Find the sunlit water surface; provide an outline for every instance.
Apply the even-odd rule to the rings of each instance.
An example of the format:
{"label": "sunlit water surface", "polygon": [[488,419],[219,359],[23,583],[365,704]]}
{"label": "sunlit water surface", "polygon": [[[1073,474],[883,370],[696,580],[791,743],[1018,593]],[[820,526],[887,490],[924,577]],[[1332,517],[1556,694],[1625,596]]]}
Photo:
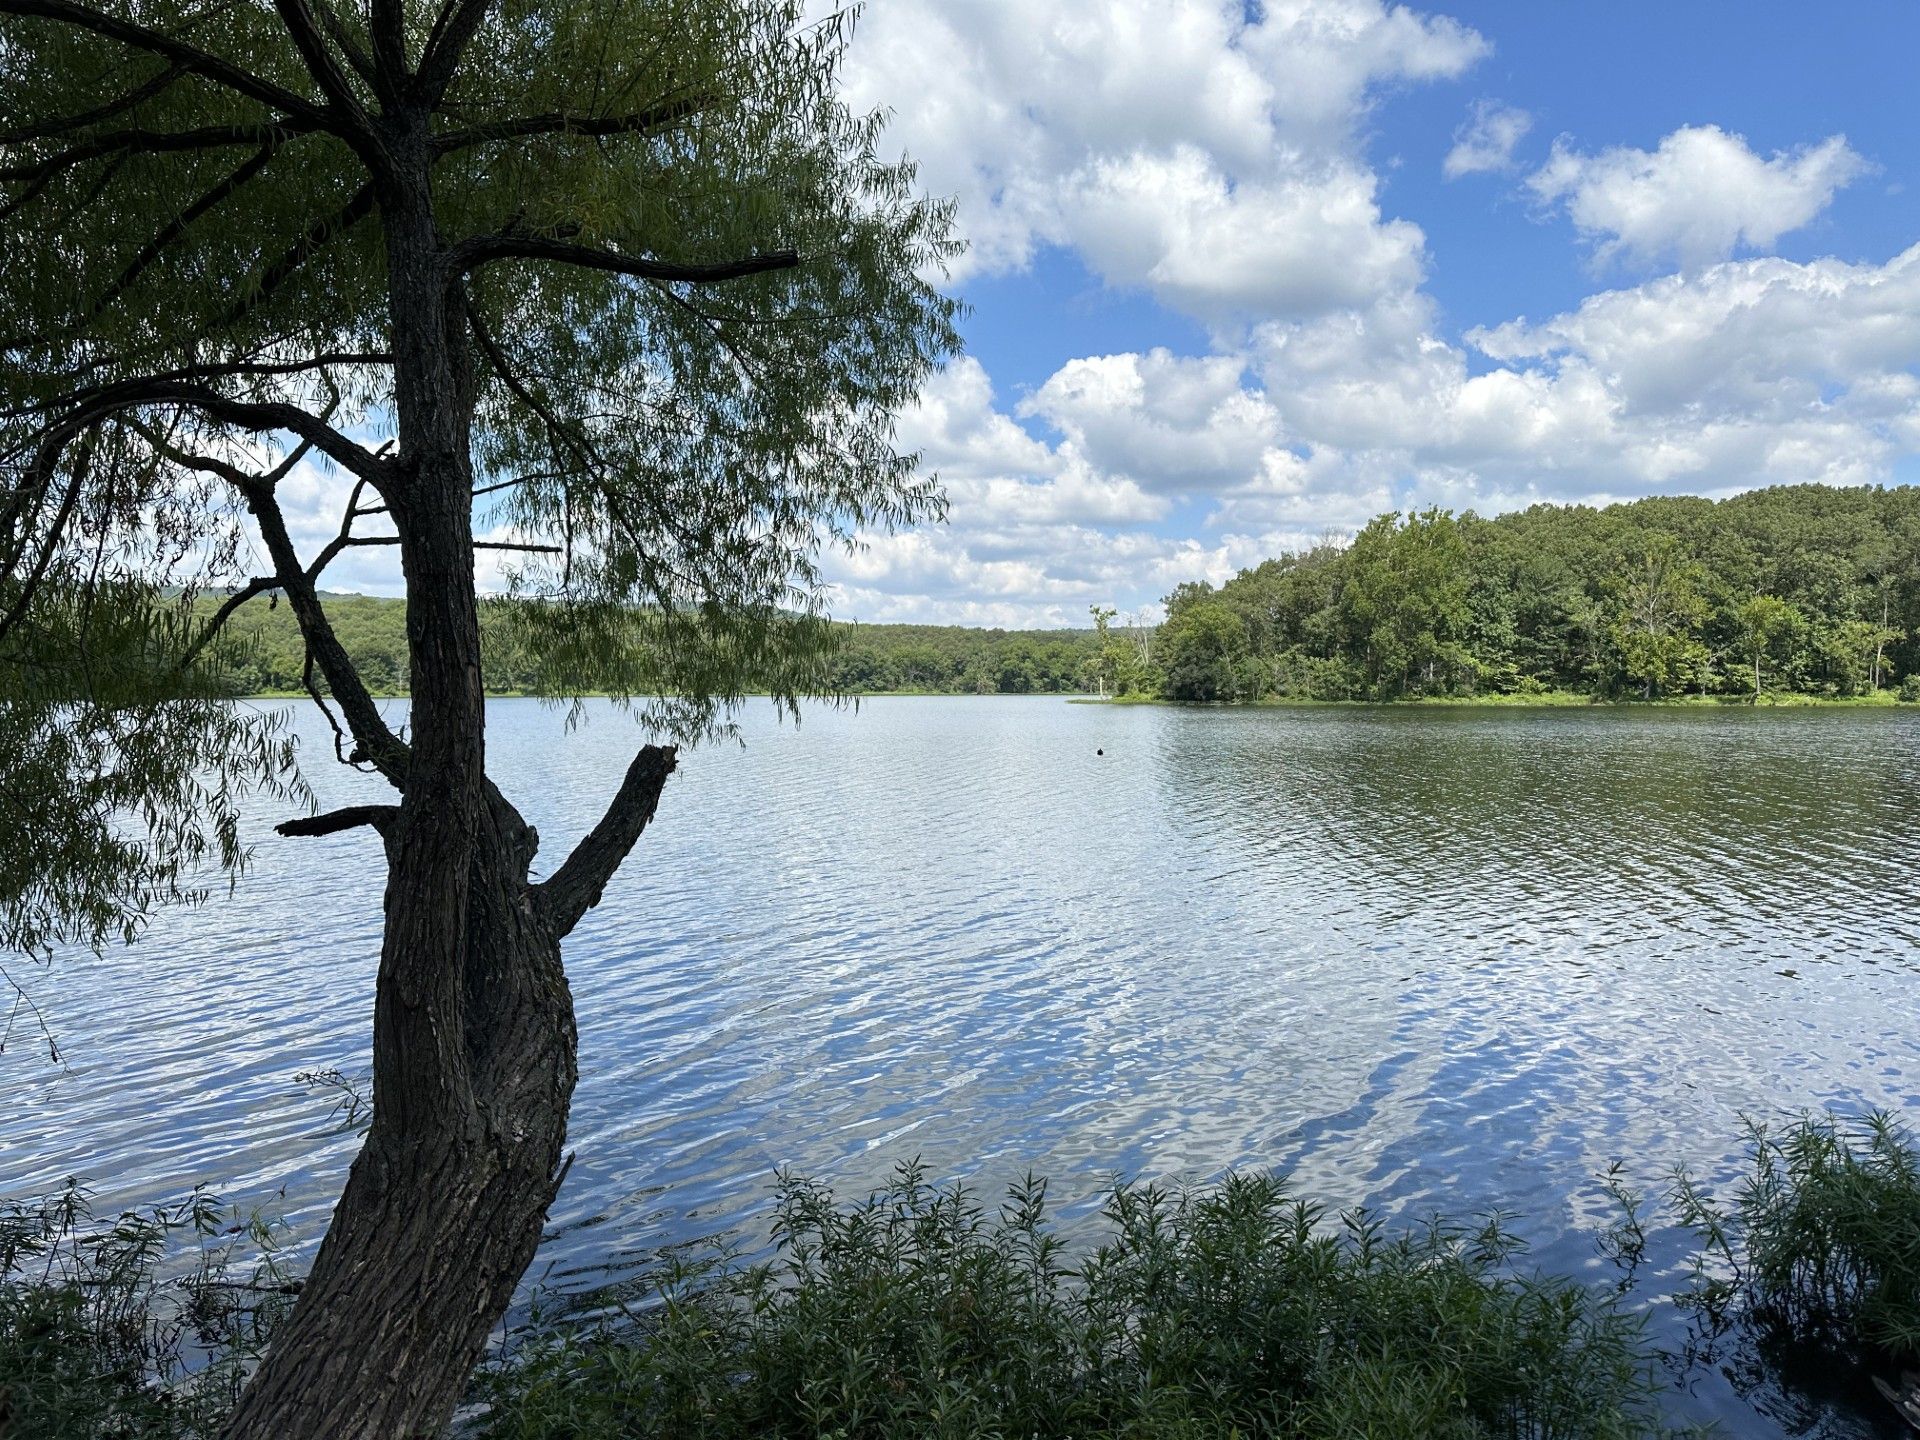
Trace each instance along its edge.
{"label": "sunlit water surface", "polygon": [[[744,741],[687,754],[641,847],[568,946],[583,1052],[570,1142],[577,1152],[534,1278],[582,1290],[668,1243],[734,1228],[755,1244],[776,1167],[792,1167],[858,1193],[909,1157],[991,1188],[1032,1167],[1051,1175],[1071,1229],[1111,1174],[1205,1178],[1231,1166],[1279,1167],[1332,1205],[1366,1202],[1409,1216],[1511,1209],[1540,1266],[1610,1279],[1591,1237],[1609,1213],[1596,1177],[1615,1156],[1651,1191],[1676,1161],[1724,1179],[1738,1154],[1738,1116],[1822,1106],[1920,1111],[1920,722],[1914,711],[1200,710],[1095,707],[1037,698],[883,699],[783,726],[762,709],[744,717]],[[136,952],[70,957],[28,978],[66,1067],[16,1025],[0,1064],[0,1192],[35,1193],[82,1174],[107,1208],[171,1196],[200,1181],[286,1216],[306,1244],[319,1234],[354,1147],[296,1071],[364,1072],[380,916],[379,850],[366,831],[322,840],[265,839],[236,896],[163,918]],[[543,835],[548,865],[592,822],[638,740],[632,725],[603,706],[577,731],[535,701],[490,706],[491,768]],[[1690,1371],[1671,1397],[1676,1419],[1719,1418],[1732,1435],[1881,1434],[1873,1408],[1727,1378],[1725,1360]],[[313,779],[327,804],[371,791],[327,762],[323,727],[300,720]]]}

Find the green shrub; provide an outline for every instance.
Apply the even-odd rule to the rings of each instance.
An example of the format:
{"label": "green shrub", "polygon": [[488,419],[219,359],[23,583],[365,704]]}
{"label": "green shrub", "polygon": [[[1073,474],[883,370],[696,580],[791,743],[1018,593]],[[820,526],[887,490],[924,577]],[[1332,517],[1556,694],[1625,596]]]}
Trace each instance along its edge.
{"label": "green shrub", "polygon": [[1920,1361],[1920,1151],[1909,1131],[1890,1115],[1875,1112],[1852,1128],[1833,1116],[1804,1116],[1779,1133],[1749,1122],[1749,1167],[1730,1207],[1717,1204],[1682,1174],[1674,1190],[1683,1216],[1704,1242],[1694,1301],[1707,1309],[1741,1308],[1763,1326],[1805,1343],[1823,1344],[1856,1353],[1862,1349],[1902,1362]]}
{"label": "green shrub", "polygon": [[[238,1224],[220,1202],[201,1190],[175,1205],[122,1215],[109,1225],[95,1225],[85,1191],[71,1181],[63,1192],[44,1201],[0,1203],[0,1413],[8,1413],[7,1440],[198,1440],[218,1434],[250,1367],[296,1288],[274,1262],[270,1228],[257,1221]],[[165,1278],[185,1247],[185,1273]],[[258,1257],[240,1264],[243,1247]]]}
{"label": "green shrub", "polygon": [[1920,704],[1920,672],[1916,672],[1904,678],[1896,693],[1896,698],[1901,703]]}
{"label": "green shrub", "polygon": [[1514,1274],[1518,1242],[1497,1223],[1390,1235],[1363,1213],[1327,1225],[1319,1207],[1292,1199],[1280,1180],[1244,1174],[1203,1190],[1121,1185],[1108,1197],[1103,1240],[1071,1262],[1047,1221],[1044,1183],[1028,1180],[992,1218],[961,1189],[930,1186],[910,1167],[882,1192],[842,1208],[824,1188],[787,1178],[776,1201],[775,1260],[748,1267],[723,1254],[675,1266],[652,1304],[583,1326],[550,1328],[524,1341],[482,1376],[483,1434],[503,1440],[655,1436],[1052,1437],[1140,1436],[1607,1437],[1651,1434],[1651,1367],[1637,1323],[1582,1286]]}

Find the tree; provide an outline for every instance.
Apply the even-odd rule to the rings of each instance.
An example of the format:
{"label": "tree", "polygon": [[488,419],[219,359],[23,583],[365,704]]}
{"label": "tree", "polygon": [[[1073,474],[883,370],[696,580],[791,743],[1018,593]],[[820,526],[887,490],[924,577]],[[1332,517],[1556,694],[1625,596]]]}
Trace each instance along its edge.
{"label": "tree", "polygon": [[1234,700],[1240,697],[1240,664],[1246,653],[1245,626],[1233,610],[1215,598],[1202,598],[1178,592],[1169,599],[1169,617],[1162,630],[1161,661],[1164,668],[1163,690],[1170,698],[1192,701]]}
{"label": "tree", "polygon": [[1440,671],[1461,665],[1467,657],[1458,642],[1469,624],[1466,552],[1458,521],[1435,507],[1404,519],[1394,514],[1380,516],[1361,531],[1348,554],[1348,581],[1341,598],[1350,622],[1365,652],[1370,681],[1381,694],[1399,694],[1417,682],[1431,689],[1445,684]]}
{"label": "tree", "polygon": [[[750,685],[792,703],[827,686],[831,644],[817,562],[823,545],[940,513],[940,493],[892,443],[890,418],[955,344],[953,305],[925,279],[951,252],[949,207],[916,198],[910,168],[877,157],[877,118],[849,113],[834,89],[846,18],[805,25],[799,0],[150,0],[0,0],[0,670],[7,736],[38,735],[40,764],[4,749],[8,802],[74,820],[72,893],[6,891],[14,937],[31,941],[133,928],[200,853],[238,865],[233,806],[249,786],[288,786],[284,750],[203,697],[228,625],[248,595],[281,594],[301,624],[305,683],[336,724],[339,757],[388,781],[394,800],[282,824],[292,837],[370,830],[386,849],[386,918],[373,1020],[373,1122],[298,1303],[231,1422],[237,1440],[437,1434],[532,1254],[561,1175],[576,1033],[560,947],[639,839],[678,760],[673,744],[642,747],[598,822],[536,882],[537,835],[487,774],[476,550],[502,547],[515,565],[513,624],[546,689],[634,695],[639,716],[664,741],[714,734]],[[406,587],[408,732],[389,727],[336,633],[319,583],[330,560],[364,544],[396,546]],[[337,539],[312,555],[296,550],[280,486],[304,462],[328,464],[352,483]],[[162,586],[233,586],[207,624],[184,627]],[[113,853],[89,794],[145,817],[149,833]],[[141,708],[172,717],[132,768],[118,763]],[[130,697],[102,680],[101,659],[139,658]]]}
{"label": "tree", "polygon": [[1699,566],[1685,556],[1672,535],[1657,534],[1646,541],[1626,568],[1626,579],[1616,588],[1612,637],[1628,679],[1641,684],[1643,697],[1651,699],[1669,689],[1682,687],[1706,668],[1707,654],[1696,633],[1708,610],[1699,592]]}
{"label": "tree", "polygon": [[1794,606],[1772,595],[1761,594],[1750,597],[1738,608],[1737,619],[1746,650],[1752,659],[1754,699],[1756,703],[1763,692],[1762,660],[1785,640],[1803,629],[1804,619]]}

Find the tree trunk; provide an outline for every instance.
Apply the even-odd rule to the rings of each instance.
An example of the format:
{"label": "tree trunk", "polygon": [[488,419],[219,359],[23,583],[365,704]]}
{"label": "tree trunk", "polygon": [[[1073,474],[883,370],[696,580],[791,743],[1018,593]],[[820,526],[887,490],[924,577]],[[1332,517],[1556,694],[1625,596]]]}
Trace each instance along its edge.
{"label": "tree trunk", "polygon": [[576,1065],[574,1017],[559,950],[572,918],[556,918],[527,880],[538,837],[485,779],[484,711],[471,511],[473,398],[461,280],[448,269],[432,206],[425,112],[396,117],[386,138],[391,165],[378,198],[387,246],[399,450],[388,504],[400,538],[410,654],[411,732],[397,813],[383,828],[389,868],[373,1030],[373,1122],[300,1298],[229,1424],[228,1440],[390,1440],[441,1433],[537,1245],[557,1183]]}
{"label": "tree trunk", "polygon": [[438,1015],[410,961],[414,937],[445,927],[446,898],[412,885],[399,827],[388,845],[393,868],[375,1022],[376,1080],[373,1124],[294,1312],[244,1396],[228,1432],[232,1440],[385,1440],[440,1435],[541,1237],[558,1180],[577,1063],[574,1018],[557,936],[525,882],[534,836],[512,816],[496,813],[484,827],[470,873],[464,963],[456,968],[462,1015]]}

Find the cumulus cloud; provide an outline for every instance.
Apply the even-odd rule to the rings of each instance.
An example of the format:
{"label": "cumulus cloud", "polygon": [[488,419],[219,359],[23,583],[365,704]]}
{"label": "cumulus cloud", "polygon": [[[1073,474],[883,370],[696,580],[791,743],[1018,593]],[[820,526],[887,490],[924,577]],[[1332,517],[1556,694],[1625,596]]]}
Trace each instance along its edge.
{"label": "cumulus cloud", "polygon": [[961,7],[932,0],[897,0],[868,12],[848,62],[847,85],[854,102],[892,107],[890,141],[918,159],[926,188],[959,197],[961,228],[972,246],[959,273],[1020,268],[1042,244],[1072,247],[1111,285],[1143,288],[1166,303],[1213,322],[1238,313],[1311,314],[1354,303],[1381,287],[1419,283],[1424,238],[1417,227],[1379,212],[1374,176],[1358,156],[1357,128],[1382,87],[1460,75],[1487,51],[1485,40],[1458,22],[1375,0],[1282,0],[1250,16],[1238,0],[981,0]]}
{"label": "cumulus cloud", "polygon": [[1496,101],[1483,99],[1472,105],[1468,118],[1454,133],[1454,144],[1443,160],[1443,174],[1450,180],[1469,174],[1506,171],[1515,167],[1514,149],[1532,128],[1532,118],[1527,111]]}
{"label": "cumulus cloud", "polygon": [[1680,128],[1665,137],[1653,152],[1620,146],[1588,155],[1558,140],[1547,164],[1527,179],[1527,186],[1545,206],[1563,208],[1581,235],[1595,244],[1598,260],[1623,259],[1647,265],[1672,260],[1690,268],[1732,255],[1739,248],[1766,250],[1782,235],[1809,224],[1830,204],[1837,192],[1867,171],[1868,165],[1841,136],[1762,159],[1741,137],[1711,125]]}
{"label": "cumulus cloud", "polygon": [[[1425,289],[1427,238],[1413,220],[1390,214],[1366,148],[1371,110],[1394,88],[1464,76],[1489,48],[1469,27],[1381,0],[1057,0],[891,0],[866,12],[845,71],[850,100],[894,110],[888,141],[920,160],[924,189],[958,196],[968,273],[1019,270],[1044,246],[1068,247],[1105,283],[1139,291],[1204,323],[1212,353],[1182,355],[1141,340],[1113,354],[1063,348],[1051,374],[1025,392],[1000,393],[978,359],[960,358],[935,375],[899,422],[899,440],[941,475],[952,503],[948,525],[866,537],[857,553],[822,557],[837,611],[852,618],[1013,625],[1085,624],[1091,603],[1141,610],[1187,579],[1224,580],[1240,567],[1361,524],[1381,510],[1431,504],[1493,512],[1542,500],[1609,501],[1660,490],[1715,494],[1773,481],[1884,481],[1901,457],[1920,453],[1920,246],[1881,265],[1734,257],[1811,223],[1867,165],[1840,137],[1768,157],[1712,125],[1677,130],[1652,149],[1579,150],[1563,139],[1524,186],[1540,206],[1568,216],[1599,258],[1682,269],[1595,295],[1559,314],[1451,332]],[[1443,164],[1447,177],[1512,170],[1531,118],[1496,100],[1471,108]],[[332,536],[347,485],[310,468],[285,487],[309,552]],[[342,557],[342,580],[390,589],[391,552],[367,549]]]}
{"label": "cumulus cloud", "polygon": [[1267,452],[1278,447],[1281,432],[1277,413],[1259,392],[1243,387],[1244,361],[1232,356],[1178,357],[1161,347],[1148,352],[1089,357],[1068,362],[1020,405],[1021,414],[1042,419],[1065,436],[1063,449],[1098,471],[1126,475],[1158,493],[1228,489],[1262,467]]}

